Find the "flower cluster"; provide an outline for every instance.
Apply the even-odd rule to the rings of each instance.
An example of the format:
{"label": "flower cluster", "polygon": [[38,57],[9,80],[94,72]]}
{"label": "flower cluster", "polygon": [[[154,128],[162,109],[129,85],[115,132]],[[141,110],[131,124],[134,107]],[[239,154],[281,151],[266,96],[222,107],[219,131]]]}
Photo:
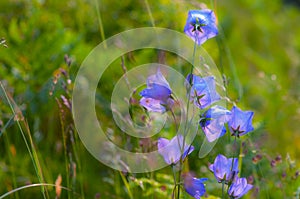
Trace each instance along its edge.
{"label": "flower cluster", "polygon": [[[214,142],[228,131],[237,138],[246,134],[254,129],[252,125],[253,111],[243,111],[234,105],[230,111],[224,107],[213,104],[221,99],[216,89],[216,84],[214,76],[201,77],[194,74],[190,74],[185,78],[189,84],[187,91],[188,99],[199,108],[200,115],[199,124],[206,137],[209,142]],[[148,111],[164,113],[171,109],[174,104],[174,100],[172,97],[172,90],[169,84],[159,69],[156,73],[147,78],[147,87],[140,92],[141,97],[140,104]],[[227,158],[220,154],[215,159],[214,163],[208,167],[212,171],[217,181],[228,186],[228,193],[231,198],[240,198],[250,190],[253,186],[247,183],[247,179],[238,177],[239,170],[238,167],[238,158]],[[189,12],[187,21],[184,30],[187,35],[195,41],[195,44],[201,45],[208,39],[217,35],[218,33],[215,14],[211,10],[206,9],[202,10],[193,10]],[[158,151],[166,163],[172,166],[183,162],[186,157],[194,150],[194,146],[186,143],[184,135],[177,135],[169,140],[165,138],[159,138],[157,142]],[[198,199],[206,193],[204,182],[208,179],[204,178],[197,178],[190,175],[185,175],[183,185],[186,192],[193,197]]]}
{"label": "flower cluster", "polygon": [[241,197],[249,191],[253,186],[253,185],[247,183],[247,179],[245,178],[239,178],[238,175],[239,171],[238,166],[238,159],[236,158],[228,158],[228,159],[224,156],[220,154],[215,158],[215,159],[214,163],[209,166],[209,169],[214,173],[215,177],[219,183],[221,182],[230,185],[228,192],[229,196],[236,199]]}

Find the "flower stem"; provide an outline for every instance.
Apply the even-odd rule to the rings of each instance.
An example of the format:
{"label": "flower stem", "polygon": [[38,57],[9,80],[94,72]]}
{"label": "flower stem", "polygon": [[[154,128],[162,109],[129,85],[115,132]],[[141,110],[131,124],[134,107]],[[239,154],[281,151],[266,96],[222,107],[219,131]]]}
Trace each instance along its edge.
{"label": "flower stem", "polygon": [[176,117],[172,108],[170,108],[170,111],[171,113],[175,124],[176,132],[178,131],[178,124],[176,120]]}
{"label": "flower stem", "polygon": [[176,176],[176,172],[174,167],[176,166],[172,164],[171,166],[173,175],[174,185],[173,191],[172,194],[172,199],[176,198],[175,197],[175,193],[177,185]]}
{"label": "flower stem", "polygon": [[222,199],[226,198],[224,196],[224,188],[225,180],[223,180],[222,183]]}
{"label": "flower stem", "polygon": [[[193,77],[192,75],[194,68],[195,59],[196,49],[197,45],[195,41],[194,43],[194,47],[192,60],[192,64],[190,72],[191,76],[191,78],[189,80],[190,87],[189,85],[188,90],[188,96],[187,100],[186,115],[186,119],[184,129],[183,141],[181,151],[181,153],[182,155],[185,147],[185,139],[188,132],[188,128],[189,118],[188,119],[189,112],[190,96],[190,92],[192,88]],[[180,161],[179,178],[178,182],[179,181],[180,183],[182,169],[183,165],[183,157],[181,154]],[[179,199],[180,195],[180,188],[178,185],[178,191],[177,196],[178,194],[178,199]],[[190,146],[189,149],[187,150],[190,150]],[[196,36],[197,38],[197,35]]]}

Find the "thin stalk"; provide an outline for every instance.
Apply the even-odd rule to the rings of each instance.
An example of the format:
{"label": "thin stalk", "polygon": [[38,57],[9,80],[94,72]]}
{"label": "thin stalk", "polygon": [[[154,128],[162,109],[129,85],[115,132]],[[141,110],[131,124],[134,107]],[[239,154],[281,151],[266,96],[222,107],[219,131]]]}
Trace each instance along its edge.
{"label": "thin stalk", "polygon": [[[8,150],[7,154],[8,154],[9,161],[12,166],[11,165],[12,180],[14,188],[17,188],[16,177],[15,172],[15,168],[13,167],[14,163],[13,165],[13,159],[10,149],[9,151],[10,147],[10,144],[9,139],[7,134],[4,134],[6,148],[8,149],[7,152]],[[19,197],[19,193],[17,191],[15,194],[16,199],[17,199],[21,198]]]}
{"label": "thin stalk", "polygon": [[120,176],[117,170],[116,172],[115,170],[114,175],[115,180],[114,178],[115,189],[116,195],[119,196],[121,191],[120,188],[121,184],[120,186],[120,181],[119,176]]}
{"label": "thin stalk", "polygon": [[177,183],[176,176],[175,165],[171,164],[172,171],[174,183],[174,187],[172,193],[172,198],[174,199],[174,197],[177,198],[175,196],[175,192],[177,187]]}
{"label": "thin stalk", "polygon": [[123,182],[127,190],[128,196],[129,194],[130,199],[133,199],[133,195],[131,191],[130,186],[125,177],[122,173],[121,171],[119,172]]}
{"label": "thin stalk", "polygon": [[146,7],[148,15],[149,15],[152,26],[155,27],[155,25],[154,18],[153,18],[151,10],[149,4],[147,0],[144,0]]}
{"label": "thin stalk", "polygon": [[[69,161],[68,163],[68,157],[67,146],[66,139],[65,126],[62,113],[62,106],[58,99],[56,98],[55,98],[57,103],[59,107],[59,116],[61,127],[62,136],[63,142],[64,151],[65,161],[66,177],[67,183],[67,187],[70,187],[70,178],[69,180],[70,174],[70,169],[71,165]],[[68,193],[68,199],[71,199],[71,196],[69,192]]]}
{"label": "thin stalk", "polygon": [[98,0],[94,0],[95,2],[96,9],[98,22],[99,26],[99,29],[102,41],[104,45],[104,48],[107,48],[107,44],[106,43],[104,30],[102,20],[100,11],[98,3]]}
{"label": "thin stalk", "polygon": [[[32,184],[20,187],[10,191],[0,196],[0,199],[2,199],[12,194],[24,189],[35,187],[43,187],[48,186],[53,187],[57,187],[57,185],[53,184],[44,183],[40,183],[38,184]],[[68,191],[71,192],[72,190],[68,188],[61,186],[59,186],[60,188]],[[74,193],[78,196],[81,196],[77,193]]]}
{"label": "thin stalk", "polygon": [[[189,113],[190,96],[190,92],[192,88],[193,77],[192,75],[194,68],[195,59],[196,49],[197,45],[195,41],[194,44],[194,46],[192,60],[192,64],[190,73],[191,77],[189,80],[190,87],[189,85],[188,90],[188,95],[186,111],[186,118],[184,130],[183,142],[182,144],[181,153],[182,155],[183,154],[184,147],[185,143],[185,139],[188,132],[188,125],[189,121],[188,117]],[[179,182],[180,182],[182,169],[183,163],[183,156],[181,155],[180,160],[179,178]],[[178,189],[178,196],[180,196],[180,189]]]}
{"label": "thin stalk", "polygon": [[178,125],[176,119],[176,117],[173,110],[172,109],[171,107],[170,111],[171,113],[175,124],[176,132],[178,131]]}
{"label": "thin stalk", "polygon": [[[232,173],[234,162],[235,155],[238,159],[238,156],[239,154],[236,155],[235,152],[233,151],[232,161],[230,170]],[[235,136],[233,145],[233,149],[234,149],[234,145],[235,147],[237,140],[236,142],[237,136],[235,132]],[[227,187],[227,191],[228,193],[229,186]],[[233,175],[232,177],[234,177]]]}
{"label": "thin stalk", "polygon": [[121,66],[123,71],[126,84],[130,92],[131,89],[131,86],[127,76],[127,69],[125,65],[125,63],[124,56],[121,56]]}
{"label": "thin stalk", "polygon": [[[72,131],[74,138],[74,142],[76,143],[72,144],[73,146],[74,155],[78,166],[78,171],[81,172],[82,172],[82,167],[81,162],[79,157],[78,152],[83,151],[79,149],[80,147],[81,146],[77,143],[81,143],[77,140],[79,140],[78,135],[73,131],[74,129],[72,126]],[[81,178],[83,178],[83,174],[80,179],[80,190],[82,199],[86,198],[85,197],[84,194],[83,181],[85,181]]]}
{"label": "thin stalk", "polygon": [[[226,39],[224,33],[224,32],[221,26],[219,26],[219,33],[220,43],[222,43],[224,48],[225,53],[227,56],[228,61],[229,63],[229,67],[231,72],[233,76],[233,83],[238,92],[238,98],[240,101],[243,95],[243,89],[238,76],[235,64],[232,56],[231,51],[225,41]],[[221,69],[223,70],[222,67]]]}
{"label": "thin stalk", "polygon": [[[42,171],[34,145],[32,140],[30,131],[28,126],[26,122],[22,122],[26,128],[26,131],[29,139],[29,143],[28,142],[20,122],[18,118],[16,121],[18,127],[20,131],[26,147],[30,157],[33,163],[34,168],[38,178],[39,182],[42,183],[44,182],[44,179]],[[1,81],[0,82],[0,87],[4,94],[4,96],[7,101],[12,112],[15,117],[19,116],[24,120],[22,113],[18,108],[11,97],[7,95],[6,91]],[[44,187],[41,187],[41,191],[44,199],[49,198],[48,194],[47,189],[44,189]]]}
{"label": "thin stalk", "polygon": [[222,184],[222,199],[225,199],[224,192],[225,179],[224,181],[223,179]]}

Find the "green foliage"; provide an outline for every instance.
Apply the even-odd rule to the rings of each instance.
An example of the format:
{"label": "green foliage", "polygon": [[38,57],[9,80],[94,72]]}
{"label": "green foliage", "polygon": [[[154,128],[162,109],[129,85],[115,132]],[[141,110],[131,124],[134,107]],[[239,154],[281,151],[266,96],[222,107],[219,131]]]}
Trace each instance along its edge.
{"label": "green foliage", "polygon": [[[250,141],[241,140],[237,148],[242,151],[242,176],[253,175],[256,188],[247,198],[272,198],[281,197],[292,198],[294,193],[298,199],[300,183],[297,174],[300,163],[291,160],[300,158],[300,132],[299,127],[300,109],[299,105],[300,95],[300,25],[300,8],[284,5],[280,0],[270,1],[205,1],[201,2],[194,0],[189,2],[164,0],[152,1],[139,1],[127,0],[123,1],[101,0],[96,4],[96,0],[44,1],[9,0],[0,2],[0,39],[0,79],[6,92],[17,105],[24,120],[13,114],[5,95],[4,91],[0,89],[0,185],[0,195],[25,185],[45,182],[54,184],[59,174],[63,175],[61,185],[73,191],[62,190],[61,198],[97,198],[99,193],[101,198],[137,198],[136,194],[145,198],[170,198],[173,187],[171,175],[167,169],[157,173],[135,175],[119,173],[101,164],[90,155],[80,141],[72,122],[71,112],[64,103],[70,100],[73,82],[80,64],[93,48],[101,41],[101,25],[103,28],[102,35],[106,38],[123,31],[138,27],[153,26],[169,28],[182,32],[188,9],[199,9],[205,4],[210,8],[215,8],[220,29],[220,36],[205,43],[204,47],[214,59],[220,70],[226,77],[228,96],[232,101],[255,112],[255,131],[247,137]],[[100,83],[96,98],[97,114],[107,128],[118,133],[120,129],[114,129],[110,108],[103,106],[110,99],[111,91],[118,78],[122,76],[121,58],[112,63]],[[211,157],[199,160],[196,153],[189,157],[190,169],[195,171],[198,177],[215,178],[207,169],[207,163],[212,161],[218,152],[230,154],[230,147],[227,136],[218,141],[225,147],[215,148],[211,153]],[[126,65],[129,69],[141,64],[159,61],[159,53],[145,50],[130,53],[124,56]],[[39,187],[22,190],[11,195],[11,198],[32,198],[43,197]],[[173,55],[168,53],[164,56],[168,64],[175,67],[182,62]],[[221,195],[220,187],[213,185],[212,181],[207,181],[208,194]],[[135,139],[132,143],[121,136],[115,136],[116,141],[122,145],[139,144]],[[30,138],[34,142],[30,149],[35,154],[34,161],[29,155],[24,141],[30,142]],[[32,164],[37,162],[40,164],[44,181],[38,177],[39,173]],[[279,153],[284,157],[273,167],[269,164]],[[55,198],[55,187],[45,187],[50,198]],[[26,135],[24,140],[19,130],[26,129],[27,124],[30,136]],[[257,163],[252,160],[258,154],[262,154],[262,160]],[[66,54],[72,62],[70,66],[64,62]],[[202,138],[198,135],[195,145],[196,149],[200,147],[197,143]],[[21,128],[17,126],[19,119],[22,123]],[[144,112],[137,107],[136,112]]]}

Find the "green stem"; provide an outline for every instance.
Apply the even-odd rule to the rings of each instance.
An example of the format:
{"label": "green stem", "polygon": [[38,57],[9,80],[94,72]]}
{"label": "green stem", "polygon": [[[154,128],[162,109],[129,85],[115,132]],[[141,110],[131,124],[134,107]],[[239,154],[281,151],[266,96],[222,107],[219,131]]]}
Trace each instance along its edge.
{"label": "green stem", "polygon": [[[192,74],[194,69],[195,57],[197,46],[196,42],[194,42],[194,46],[192,60],[192,64],[190,72],[191,78],[189,80],[190,87],[189,85],[188,90],[188,95],[186,111],[186,119],[184,129],[183,144],[182,142],[181,154],[184,154],[183,153],[183,151],[185,147],[185,139],[188,132],[188,128],[189,118],[188,120],[189,110],[190,98],[192,86],[193,79]],[[183,159],[182,155],[181,156],[180,159],[179,180],[180,183],[182,169],[183,165]],[[179,199],[180,195],[180,189],[178,186],[178,199]]]}
{"label": "green stem", "polygon": [[[13,158],[11,153],[12,153],[10,149],[10,142],[7,134],[4,134],[5,142],[6,147],[5,145],[6,149],[7,147],[7,152],[9,160],[9,161],[11,165],[12,180],[14,188],[17,188],[17,184],[16,180],[15,169],[13,165],[14,165],[13,162],[14,159]],[[15,192],[15,198],[17,199],[21,198],[19,196],[19,193],[17,192]]]}
{"label": "green stem", "polygon": [[172,172],[173,176],[174,186],[172,194],[172,198],[176,197],[175,196],[175,191],[177,187],[176,175],[175,166],[176,165],[171,164]]}
{"label": "green stem", "polygon": [[155,25],[154,18],[153,18],[151,10],[149,4],[147,0],[145,0],[145,3],[148,14],[149,15],[152,26],[155,27]]}
{"label": "green stem", "polygon": [[[26,130],[29,140],[29,144],[28,142],[25,135],[25,132],[24,132],[20,122],[18,118],[16,121],[16,122],[19,129],[21,133],[21,135],[23,139],[28,152],[33,164],[35,172],[36,172],[39,182],[42,183],[44,182],[44,179],[42,171],[40,165],[39,160],[37,155],[36,150],[33,144],[30,131],[27,123],[26,122],[22,122],[26,128]],[[12,98],[8,96],[4,87],[1,81],[0,82],[0,87],[4,94],[4,96],[7,101],[12,112],[14,116],[20,116],[24,119],[22,114],[15,103]],[[43,196],[44,199],[49,198],[47,190],[43,187],[41,187],[41,192]]]}
{"label": "green stem", "polygon": [[98,21],[100,34],[101,34],[101,38],[104,45],[104,48],[107,48],[107,44],[106,43],[104,30],[101,16],[99,7],[98,2],[99,1],[95,0],[96,9]]}
{"label": "green stem", "polygon": [[223,180],[222,183],[222,199],[226,198],[224,196],[224,188],[225,180]]}

